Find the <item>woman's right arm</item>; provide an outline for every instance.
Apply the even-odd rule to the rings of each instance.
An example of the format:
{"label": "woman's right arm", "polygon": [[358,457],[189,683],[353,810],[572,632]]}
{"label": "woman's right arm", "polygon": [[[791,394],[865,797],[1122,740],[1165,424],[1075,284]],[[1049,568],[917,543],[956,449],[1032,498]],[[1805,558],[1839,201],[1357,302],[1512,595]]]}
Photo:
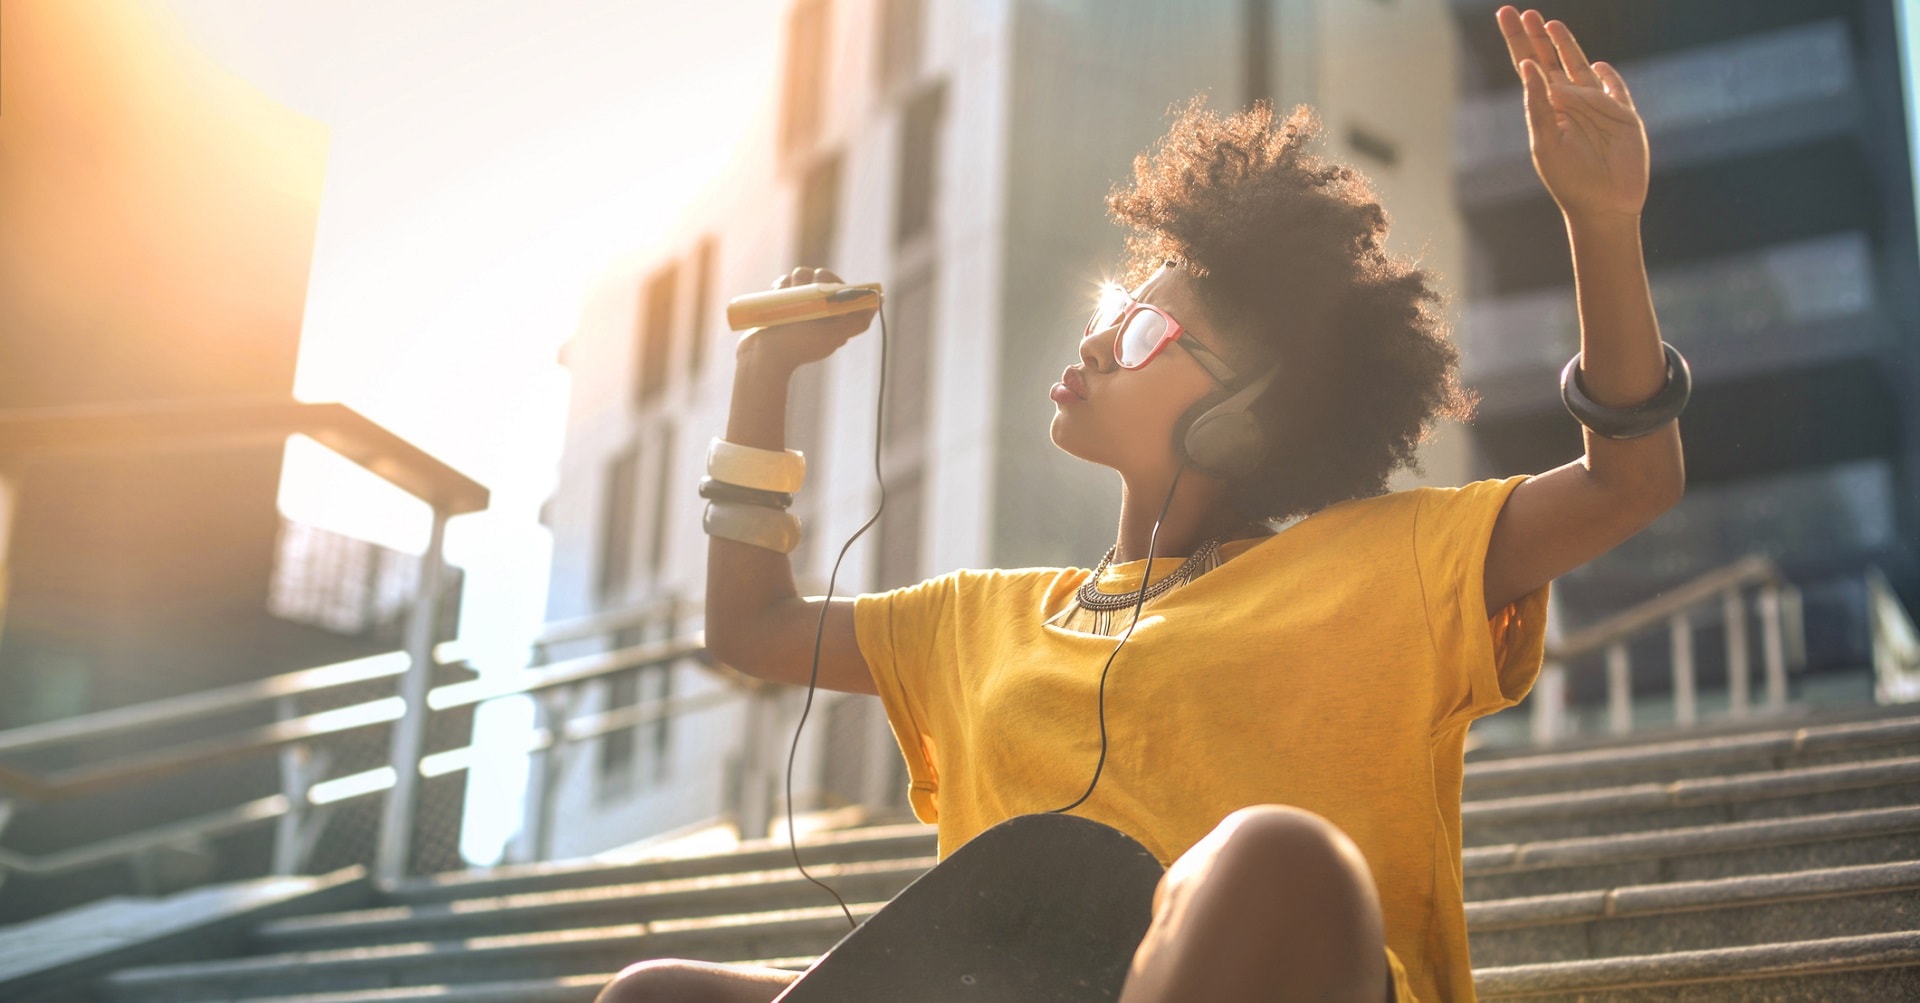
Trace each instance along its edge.
{"label": "woman's right arm", "polygon": [[[819,635],[819,688],[872,695],[877,691],[854,634],[853,599],[802,598],[797,591],[789,555],[719,537],[709,537],[705,609],[706,644],[714,658],[747,674],[772,681],[803,685],[808,683],[823,603],[827,606],[824,629]],[[740,445],[769,450],[785,449],[785,415],[790,377],[801,365],[820,361],[872,323],[872,309],[842,316],[754,330],[742,336],[737,351],[734,385],[725,439]],[[775,287],[841,280],[826,269],[798,268],[775,283]]]}

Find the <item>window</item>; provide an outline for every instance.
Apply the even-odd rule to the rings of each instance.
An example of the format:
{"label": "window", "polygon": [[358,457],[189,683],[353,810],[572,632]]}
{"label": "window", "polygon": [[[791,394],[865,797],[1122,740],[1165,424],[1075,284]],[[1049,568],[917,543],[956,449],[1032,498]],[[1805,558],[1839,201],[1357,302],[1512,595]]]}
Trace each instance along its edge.
{"label": "window", "polygon": [[877,85],[883,93],[909,82],[918,74],[922,58],[925,0],[880,0],[879,32],[877,38]]}
{"label": "window", "polygon": [[929,231],[934,219],[938,179],[939,135],[944,112],[945,88],[944,83],[932,85],[910,101],[904,111],[901,131],[895,225],[895,245],[905,244]]}
{"label": "window", "polygon": [[658,436],[658,443],[655,449],[657,463],[655,471],[651,537],[649,547],[649,572],[657,578],[664,564],[668,518],[676,492],[670,489],[678,483],[672,478],[675,428],[672,423],[663,423]]}
{"label": "window", "polygon": [[[630,788],[633,779],[636,742],[636,731],[632,728],[621,728],[601,734],[598,744],[598,776],[602,792],[609,793],[624,791]],[[605,682],[606,695],[603,710],[613,712],[639,704],[640,673],[636,672],[622,672],[607,678]]]}
{"label": "window", "polygon": [[893,342],[888,374],[886,431],[889,450],[901,450],[918,459],[928,426],[934,285],[930,271],[921,270],[897,280],[893,296]]}
{"label": "window", "polygon": [[656,272],[644,287],[638,339],[635,403],[640,406],[648,405],[665,387],[668,373],[667,369],[672,341],[674,296],[677,268],[671,263]]}
{"label": "window", "polygon": [[839,156],[834,154],[822,158],[809,169],[801,184],[795,264],[813,267],[830,267],[836,244],[841,162]]}
{"label": "window", "polygon": [[[837,153],[822,157],[809,168],[800,186],[794,264],[812,267],[830,267],[836,253],[841,161]],[[786,421],[788,446],[813,457],[823,440],[825,404],[825,365],[813,364],[798,369],[790,383]],[[795,569],[812,565],[814,533],[803,528],[800,544],[790,556]],[[813,521],[808,517],[818,493],[806,492],[797,500],[795,512],[805,528]]]}
{"label": "window", "polygon": [[710,235],[701,242],[695,254],[695,276],[692,297],[691,340],[688,371],[690,377],[697,377],[704,364],[708,337],[707,323],[713,306],[708,302],[712,294],[716,253],[716,239]]}
{"label": "window", "polygon": [[884,590],[920,581],[921,549],[920,545],[924,487],[924,465],[916,465],[907,472],[888,475],[886,506],[877,529],[875,581],[876,589]]}
{"label": "window", "polygon": [[631,570],[633,538],[633,514],[636,497],[636,481],[639,458],[637,448],[630,446],[615,457],[606,467],[603,485],[600,542],[600,561],[596,592],[602,601],[614,598],[623,590]]}
{"label": "window", "polygon": [[1392,167],[1397,161],[1398,157],[1395,145],[1376,134],[1359,126],[1348,125],[1348,145],[1356,151],[1371,158],[1384,166]]}
{"label": "window", "polygon": [[1243,73],[1244,103],[1249,107],[1261,98],[1273,98],[1271,49],[1272,39],[1272,0],[1244,0],[1243,12],[1244,24],[1243,38],[1245,43]]}
{"label": "window", "polygon": [[801,0],[792,9],[787,24],[786,63],[780,138],[780,149],[789,154],[802,152],[813,144],[819,137],[827,60],[828,31],[830,8],[826,0]]}
{"label": "window", "polygon": [[[645,717],[629,726],[612,728],[599,737],[596,775],[598,792],[603,797],[631,792],[636,782],[652,785],[664,781],[668,772],[672,717],[658,713],[673,694],[673,668],[669,665],[656,665],[610,675],[604,683],[603,713],[627,712]],[[640,629],[630,628],[614,633],[612,643],[614,650],[635,647],[649,640]]]}
{"label": "window", "polygon": [[820,785],[822,802],[818,807],[830,809],[863,802],[875,743],[869,739],[874,702],[870,697],[847,695],[837,697],[825,708],[825,744]]}

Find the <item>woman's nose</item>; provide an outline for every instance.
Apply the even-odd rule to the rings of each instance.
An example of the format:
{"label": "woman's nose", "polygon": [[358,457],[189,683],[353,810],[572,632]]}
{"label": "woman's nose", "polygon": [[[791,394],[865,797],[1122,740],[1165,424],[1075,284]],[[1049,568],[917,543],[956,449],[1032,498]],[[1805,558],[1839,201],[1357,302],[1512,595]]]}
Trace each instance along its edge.
{"label": "woman's nose", "polygon": [[1086,332],[1080,340],[1078,348],[1080,356],[1088,368],[1104,372],[1113,367],[1114,363],[1113,345],[1118,323],[1103,327],[1094,327]]}

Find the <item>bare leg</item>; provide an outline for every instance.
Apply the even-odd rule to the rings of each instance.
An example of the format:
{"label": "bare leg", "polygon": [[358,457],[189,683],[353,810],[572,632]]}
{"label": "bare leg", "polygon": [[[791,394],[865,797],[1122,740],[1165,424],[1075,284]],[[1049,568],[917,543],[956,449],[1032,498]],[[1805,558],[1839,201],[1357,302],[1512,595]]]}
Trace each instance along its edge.
{"label": "bare leg", "polygon": [[1322,1001],[1376,1003],[1391,991],[1378,896],[1363,857],[1348,837],[1319,815],[1285,806],[1262,806],[1233,813],[1170,867],[1155,894],[1153,921],[1136,953],[1119,1003]]}
{"label": "bare leg", "polygon": [[634,964],[620,972],[598,995],[595,1003],[768,1003],[780,994],[801,973],[779,969],[714,964],[705,962],[670,960],[655,960]]}

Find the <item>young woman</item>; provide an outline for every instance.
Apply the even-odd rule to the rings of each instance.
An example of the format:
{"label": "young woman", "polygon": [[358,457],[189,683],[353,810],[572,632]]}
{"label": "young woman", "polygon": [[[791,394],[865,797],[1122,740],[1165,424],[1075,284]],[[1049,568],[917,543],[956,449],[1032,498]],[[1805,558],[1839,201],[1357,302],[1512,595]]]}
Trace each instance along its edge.
{"label": "young woman", "polygon": [[[1128,289],[1108,288],[1053,394],[1052,440],[1068,454],[1115,469],[1122,481],[1117,539],[1097,568],[965,571],[825,607],[819,686],[881,696],[907,761],[916,814],[938,824],[941,856],[1002,819],[1064,807],[1132,834],[1167,865],[1122,1002],[1473,999],[1460,870],[1460,790],[1467,725],[1524,697],[1541,664],[1549,580],[1611,549],[1678,502],[1685,478],[1676,415],[1685,398],[1685,364],[1661,342],[1648,291],[1637,226],[1648,181],[1646,135],[1624,83],[1610,65],[1588,62],[1565,25],[1504,6],[1496,15],[1523,83],[1534,164],[1567,220],[1582,324],[1582,352],[1567,370],[1569,407],[1587,428],[1584,457],[1543,474],[1387,493],[1437,419],[1470,416],[1429,274],[1383,251],[1387,218],[1362,175],[1304,152],[1318,125],[1304,105],[1277,125],[1268,106],[1223,118],[1191,105],[1108,208],[1130,228]],[[781,451],[787,379],[869,326],[870,312],[742,338],[729,426],[711,474],[739,488],[709,521],[708,641],[717,658],[759,677],[807,683],[823,604],[796,594],[779,509],[752,507],[798,487],[799,471]],[[768,1001],[794,974],[683,962],[646,962],[620,974],[603,1001]],[[839,280],[828,270],[801,267],[775,285]]]}

